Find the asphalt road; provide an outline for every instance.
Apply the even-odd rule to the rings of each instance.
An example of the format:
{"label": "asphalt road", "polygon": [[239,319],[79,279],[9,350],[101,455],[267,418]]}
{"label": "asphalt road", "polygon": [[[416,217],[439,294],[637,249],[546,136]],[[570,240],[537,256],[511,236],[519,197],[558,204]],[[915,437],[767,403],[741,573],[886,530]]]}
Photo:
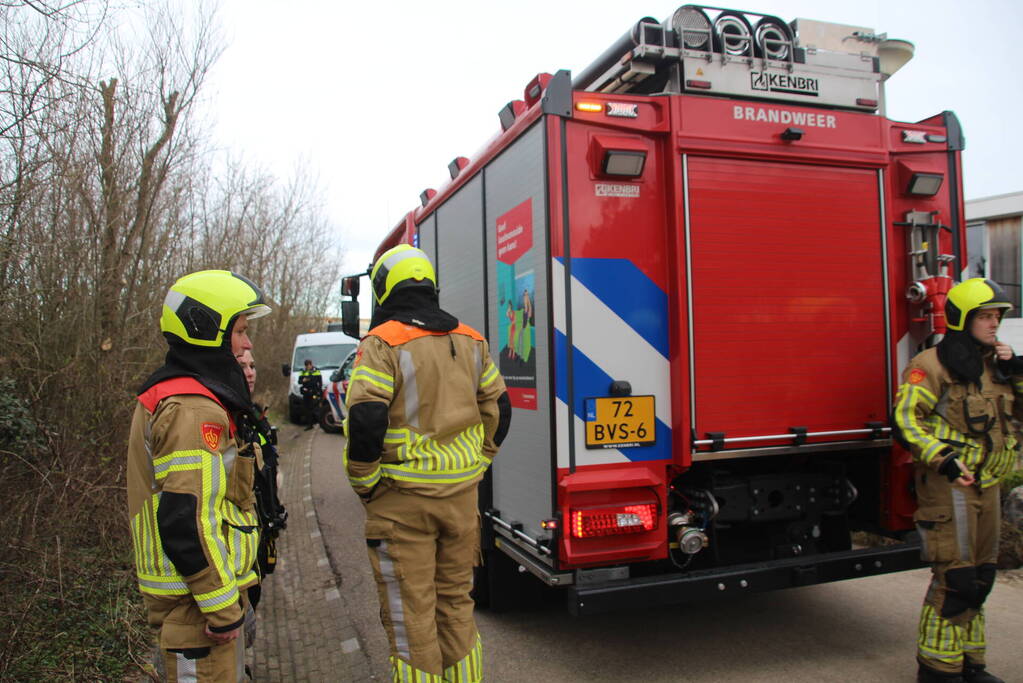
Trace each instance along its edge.
{"label": "asphalt road", "polygon": [[[927,569],[648,611],[619,613],[579,618],[570,617],[560,601],[503,615],[477,610],[477,622],[484,642],[485,678],[488,683],[555,682],[687,681],[724,683],[879,682],[915,682],[915,634],[920,605],[930,575]],[[312,438],[312,497],[330,561],[341,582],[341,593],[378,679],[389,681],[386,638],[378,620],[378,602],[362,534],[364,515],[361,504],[341,472],[342,437],[315,430],[301,433],[298,438]],[[1010,682],[1023,683],[1023,571],[1002,574],[987,603],[988,669]]]}

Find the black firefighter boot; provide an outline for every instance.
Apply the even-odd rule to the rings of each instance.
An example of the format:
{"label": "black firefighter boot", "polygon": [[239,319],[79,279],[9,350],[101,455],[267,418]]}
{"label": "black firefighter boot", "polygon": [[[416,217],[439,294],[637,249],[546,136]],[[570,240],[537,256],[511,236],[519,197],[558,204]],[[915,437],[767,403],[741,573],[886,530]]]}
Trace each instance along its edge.
{"label": "black firefighter boot", "polygon": [[940,672],[930,668],[918,661],[918,675],[917,679],[918,683],[963,683],[964,679],[961,673],[952,673]]}
{"label": "black firefighter boot", "polygon": [[1005,683],[1002,679],[986,671],[985,665],[972,664],[969,660],[965,658],[963,674],[963,680],[967,683]]}

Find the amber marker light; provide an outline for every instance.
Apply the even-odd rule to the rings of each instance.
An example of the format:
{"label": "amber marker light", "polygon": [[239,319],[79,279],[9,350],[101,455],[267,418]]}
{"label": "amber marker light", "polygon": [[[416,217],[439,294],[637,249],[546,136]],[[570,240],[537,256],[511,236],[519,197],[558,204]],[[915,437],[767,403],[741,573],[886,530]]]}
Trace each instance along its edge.
{"label": "amber marker light", "polygon": [[579,111],[598,113],[603,111],[604,105],[598,102],[577,102],[575,108]]}

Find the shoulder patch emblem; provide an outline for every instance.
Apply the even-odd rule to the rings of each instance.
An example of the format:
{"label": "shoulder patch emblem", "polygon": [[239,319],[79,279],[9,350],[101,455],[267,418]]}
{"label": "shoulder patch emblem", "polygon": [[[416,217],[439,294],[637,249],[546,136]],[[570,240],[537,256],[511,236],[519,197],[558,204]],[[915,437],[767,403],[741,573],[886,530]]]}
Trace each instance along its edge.
{"label": "shoulder patch emblem", "polygon": [[912,384],[918,384],[924,380],[927,376],[926,372],[919,368],[913,368],[910,372],[907,378],[907,381]]}
{"label": "shoulder patch emblem", "polygon": [[353,363],[353,366],[357,366],[360,364],[362,357],[363,353],[363,349],[361,347],[357,350],[355,359]]}
{"label": "shoulder patch emblem", "polygon": [[223,427],[221,424],[205,422],[201,424],[201,435],[204,442],[208,448],[212,451],[218,450],[221,435],[223,431]]}

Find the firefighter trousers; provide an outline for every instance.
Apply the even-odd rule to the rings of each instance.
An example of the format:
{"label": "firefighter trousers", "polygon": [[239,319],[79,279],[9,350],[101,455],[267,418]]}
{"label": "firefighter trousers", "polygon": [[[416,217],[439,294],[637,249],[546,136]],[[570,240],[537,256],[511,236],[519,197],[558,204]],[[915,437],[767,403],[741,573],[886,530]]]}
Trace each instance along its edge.
{"label": "firefighter trousers", "polygon": [[[216,644],[203,634],[206,621],[193,600],[181,598],[166,614],[162,614],[161,623],[157,624],[160,630],[160,653],[165,680],[169,683],[201,682],[217,683],[232,681],[240,682],[249,680],[245,670],[246,628],[238,628],[238,637],[224,644]],[[241,593],[242,610],[248,615],[251,611],[244,589]]]}
{"label": "firefighter trousers", "polygon": [[453,496],[436,498],[391,489],[367,503],[366,537],[370,560],[378,587],[382,622],[389,639],[392,680],[396,682],[475,683],[482,681],[482,646],[473,616],[474,602],[470,596],[473,580],[473,569],[479,554],[479,522],[476,487]]}
{"label": "firefighter trousers", "polygon": [[917,657],[922,664],[938,672],[957,673],[962,671],[965,659],[976,665],[985,665],[985,642],[983,605],[994,584],[1000,527],[1000,493],[997,485],[982,490],[978,486],[965,487],[949,482],[946,477],[919,465],[916,472],[916,488],[919,507],[914,517],[922,542],[922,559],[931,563],[932,577],[920,616]]}

